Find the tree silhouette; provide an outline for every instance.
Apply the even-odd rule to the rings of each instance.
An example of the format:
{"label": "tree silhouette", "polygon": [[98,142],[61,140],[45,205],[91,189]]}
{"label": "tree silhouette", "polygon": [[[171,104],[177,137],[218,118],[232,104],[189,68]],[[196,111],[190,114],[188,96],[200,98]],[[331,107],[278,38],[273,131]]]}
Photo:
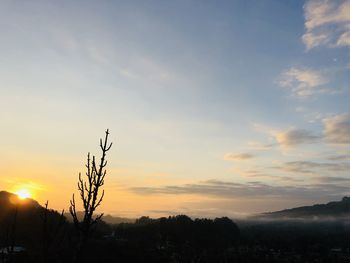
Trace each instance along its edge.
{"label": "tree silhouette", "polygon": [[87,168],[85,181],[82,177],[80,172],[79,174],[78,185],[78,189],[83,206],[83,218],[79,219],[77,214],[75,196],[73,195],[70,201],[70,206],[69,211],[73,218],[74,225],[78,233],[79,237],[78,245],[72,262],[78,262],[80,257],[81,251],[89,236],[92,226],[96,224],[102,217],[103,213],[96,216],[94,214],[97,207],[100,206],[104,196],[104,190],[100,191],[102,186],[104,185],[104,179],[106,175],[106,170],[105,168],[107,164],[106,158],[106,154],[110,149],[113,143],[108,143],[109,130],[105,130],[105,140],[100,139],[100,147],[102,152],[99,164],[97,166],[95,156],[91,158],[88,152],[86,168]]}

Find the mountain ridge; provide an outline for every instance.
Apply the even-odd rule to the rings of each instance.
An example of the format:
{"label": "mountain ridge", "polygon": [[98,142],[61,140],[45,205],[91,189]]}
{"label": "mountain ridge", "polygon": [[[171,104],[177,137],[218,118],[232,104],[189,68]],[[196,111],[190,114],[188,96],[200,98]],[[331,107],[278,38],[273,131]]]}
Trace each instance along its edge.
{"label": "mountain ridge", "polygon": [[31,198],[20,199],[16,194],[6,191],[0,191],[0,206],[4,208],[4,207],[9,208],[13,208],[17,206],[19,208],[17,209],[34,208],[43,208],[37,201]]}
{"label": "mountain ridge", "polygon": [[333,219],[331,218],[338,219],[342,219],[348,217],[350,218],[350,197],[345,196],[339,201],[333,201],[323,204],[317,204],[308,206],[304,206],[287,209],[271,212],[261,213],[258,217],[274,219]]}

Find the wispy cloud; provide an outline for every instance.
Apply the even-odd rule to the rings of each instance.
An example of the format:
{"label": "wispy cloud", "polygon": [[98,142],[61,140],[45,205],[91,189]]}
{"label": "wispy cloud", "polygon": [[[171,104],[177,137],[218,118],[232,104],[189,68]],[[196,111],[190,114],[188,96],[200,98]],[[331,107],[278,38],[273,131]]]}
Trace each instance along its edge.
{"label": "wispy cloud", "polygon": [[331,1],[327,0],[308,0],[304,6],[305,26],[306,31],[302,37],[302,39],[308,50],[318,46],[324,45],[330,47],[350,46],[350,1],[348,0]]}
{"label": "wispy cloud", "polygon": [[153,58],[145,56],[134,58],[129,60],[128,66],[121,68],[119,73],[124,76],[129,78],[136,79],[142,79],[148,81],[152,81],[161,83],[167,81],[174,80],[174,71],[167,69],[167,65],[160,63]]}
{"label": "wispy cloud", "polygon": [[263,133],[268,135],[270,143],[266,143],[252,142],[248,143],[248,147],[252,149],[261,150],[263,149],[266,150],[273,148],[276,146],[280,146],[282,148],[288,148],[298,146],[298,145],[314,143],[319,141],[322,139],[322,135],[317,134],[308,130],[300,128],[291,127],[287,129],[278,129],[268,126],[269,125],[253,124],[256,131]]}
{"label": "wispy cloud", "polygon": [[350,154],[340,154],[338,155],[328,156],[328,158],[327,159],[331,161],[350,161]]}
{"label": "wispy cloud", "polygon": [[317,174],[327,172],[346,172],[346,173],[350,172],[350,164],[348,163],[319,162],[307,161],[293,161],[289,162],[286,162],[279,166],[274,167],[280,169],[284,171],[295,173],[310,174]]}
{"label": "wispy cloud", "polygon": [[350,178],[342,177],[332,177],[322,176],[324,177],[320,177],[316,178],[319,182],[324,183],[345,183],[350,182]]}
{"label": "wispy cloud", "polygon": [[273,135],[276,140],[279,144],[279,145],[283,147],[287,147],[294,146],[307,143],[311,143],[316,142],[321,137],[306,130],[302,129],[291,128],[290,130],[284,131],[274,132]]}
{"label": "wispy cloud", "polygon": [[249,148],[253,150],[266,150],[270,149],[276,145],[273,143],[264,143],[253,141],[248,142],[248,148]]}
{"label": "wispy cloud", "polygon": [[256,157],[252,154],[246,153],[236,153],[238,154],[232,153],[226,153],[224,156],[224,160],[231,161],[237,161],[250,159]]}
{"label": "wispy cloud", "polygon": [[[283,148],[290,148],[295,146],[322,142],[327,144],[342,145],[350,145],[350,114],[344,113],[322,119],[321,125],[323,126],[322,130],[318,133],[309,131],[305,129],[293,127],[285,130],[279,130],[263,126],[265,129],[258,129],[258,130],[271,136],[276,142],[275,144],[270,144],[264,149],[269,149],[275,145],[279,146]],[[333,161],[348,160],[350,155],[346,154],[332,156],[326,159]],[[250,144],[247,145],[254,149]],[[255,146],[256,142],[252,145]]]}
{"label": "wispy cloud", "polygon": [[281,87],[290,89],[293,95],[299,97],[305,98],[311,96],[315,94],[324,93],[330,91],[326,89],[325,90],[324,85],[328,83],[328,79],[319,71],[308,68],[299,68],[293,67],[283,72],[280,78],[279,83]]}
{"label": "wispy cloud", "polygon": [[262,171],[254,170],[250,170],[246,171],[240,171],[240,175],[244,177],[251,178],[256,178],[267,179],[283,181],[288,182],[296,182],[301,181],[296,178],[291,177],[287,176],[278,176],[269,174]]}
{"label": "wispy cloud", "polygon": [[186,194],[191,194],[214,197],[224,199],[241,198],[257,198],[255,197],[264,198],[298,198],[302,196],[305,198],[318,198],[320,195],[329,197],[334,196],[341,196],[348,193],[348,186],[331,184],[320,184],[300,186],[274,186],[258,182],[252,182],[245,184],[236,183],[232,182],[215,180],[209,180],[201,183],[178,185],[172,185],[160,187],[135,187],[128,189],[137,194],[144,195],[167,194],[171,195]]}
{"label": "wispy cloud", "polygon": [[339,114],[341,115],[336,115],[332,117],[326,118],[323,120],[324,130],[324,136],[325,140],[333,144],[346,144],[346,145],[350,144],[350,115],[348,114]]}

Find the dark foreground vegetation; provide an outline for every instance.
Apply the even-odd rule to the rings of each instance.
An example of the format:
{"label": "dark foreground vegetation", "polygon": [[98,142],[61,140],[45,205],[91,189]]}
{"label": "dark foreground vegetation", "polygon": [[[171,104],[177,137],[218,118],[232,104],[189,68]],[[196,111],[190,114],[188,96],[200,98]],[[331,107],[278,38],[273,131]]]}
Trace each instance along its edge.
{"label": "dark foreground vegetation", "polygon": [[[345,221],[240,221],[234,222],[226,217],[211,219],[192,219],[184,215],[154,219],[142,216],[133,223],[107,224],[102,220],[93,227],[90,238],[82,249],[81,262],[350,262],[350,225]],[[72,262],[76,251],[76,245],[79,240],[79,236],[73,224],[58,212],[46,208],[31,200],[19,201],[22,203],[13,203],[14,195],[4,192],[0,192],[0,262]]]}
{"label": "dark foreground vegetation", "polygon": [[[101,157],[97,158],[88,154],[85,175],[79,174],[78,181],[78,196],[73,195],[70,203],[69,214],[50,210],[47,202],[44,207],[30,199],[20,200],[16,195],[0,191],[0,263],[31,262],[54,263],[67,262],[72,263],[85,262],[150,262],[154,263],[181,262],[185,263],[228,262],[256,263],[273,262],[307,262],[330,263],[350,262],[350,225],[347,220],[350,209],[350,199],[346,198],[339,202],[333,202],[326,204],[281,211],[263,215],[264,220],[237,221],[236,223],[226,217],[211,219],[192,219],[185,215],[181,215],[156,219],[142,217],[133,222],[119,218],[118,224],[105,223],[103,214],[96,214],[96,210],[103,200],[104,194],[103,188],[107,164],[106,155],[112,145],[108,140],[109,131],[106,130],[104,139],[100,139]],[[336,214],[342,220],[310,220],[310,215],[331,217]],[[77,211],[76,205],[80,200],[84,211]],[[309,220],[295,220],[301,215]],[[293,221],[280,219],[294,217]],[[112,218],[105,217],[109,222],[113,222]],[[266,221],[266,216],[275,219]]]}

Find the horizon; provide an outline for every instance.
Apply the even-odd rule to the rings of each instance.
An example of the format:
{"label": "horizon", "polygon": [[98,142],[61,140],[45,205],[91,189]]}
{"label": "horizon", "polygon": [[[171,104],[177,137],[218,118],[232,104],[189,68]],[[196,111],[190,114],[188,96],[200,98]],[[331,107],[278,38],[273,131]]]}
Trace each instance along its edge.
{"label": "horizon", "polygon": [[99,3],[92,1],[43,1],[25,2],[5,0],[0,3],[0,28],[3,38],[0,44],[0,118],[2,126],[0,133],[0,189],[30,197],[42,204],[49,200],[49,208],[66,211],[73,193],[77,194],[78,173],[84,174],[87,153],[100,157],[99,141],[108,127],[113,146],[107,155],[107,173],[104,187],[106,195],[98,211],[115,216],[133,218],[143,216],[158,217],[179,214],[213,217],[254,214],[339,200],[350,195],[350,38],[350,0],[329,1],[319,0],[293,1],[221,1],[217,2],[187,1],[115,1]]}
{"label": "horizon", "polygon": [[[264,223],[273,222],[291,222],[295,223],[306,222],[312,223],[313,222],[346,222],[348,219],[347,209],[343,207],[338,207],[339,211],[334,211],[334,204],[340,204],[344,202],[349,202],[350,198],[349,196],[345,196],[338,200],[330,200],[324,204],[316,203],[309,206],[291,207],[287,207],[281,210],[275,211],[266,211],[261,213],[241,214],[230,216],[228,218],[237,222],[266,222]],[[101,211],[104,215],[100,218],[108,224],[112,224],[118,220],[118,224],[122,222],[133,222],[144,217],[152,219],[168,218],[180,216],[185,216],[191,218],[192,220],[199,219],[211,219],[227,217],[226,215],[205,217],[200,215],[175,213],[170,214],[157,217],[152,217],[148,215],[143,215],[139,217],[122,217],[118,215],[107,214]],[[28,205],[27,201],[34,202],[34,204],[38,204],[41,208],[46,209],[45,207],[49,202],[43,205],[38,202],[30,196],[22,197],[20,193],[14,193],[3,190],[0,190],[0,193],[4,193],[16,196],[19,203],[10,197],[9,204],[15,204],[17,206]],[[70,221],[74,220],[73,219],[69,209],[61,211],[53,210],[60,213]],[[326,207],[332,205],[331,209],[326,212],[319,208],[320,205]],[[78,217],[82,217],[85,212],[82,210],[77,212]],[[310,210],[316,206],[318,207],[318,211]],[[297,214],[288,215],[289,212],[293,212]],[[305,208],[309,209],[305,215]],[[107,216],[108,220],[105,219]]]}

